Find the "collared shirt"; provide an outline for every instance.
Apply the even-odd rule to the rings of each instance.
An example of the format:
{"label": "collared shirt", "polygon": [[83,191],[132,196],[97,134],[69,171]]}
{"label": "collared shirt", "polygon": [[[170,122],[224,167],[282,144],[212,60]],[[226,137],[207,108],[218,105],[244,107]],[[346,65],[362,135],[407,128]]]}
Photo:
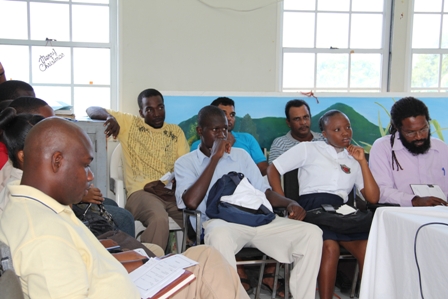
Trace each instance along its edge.
{"label": "collared shirt", "polygon": [[[9,200],[10,193],[8,188],[4,187],[0,192],[0,219],[1,217],[3,212]],[[20,181],[22,177],[23,171],[20,169],[12,167],[9,178],[8,178],[4,181],[5,185],[7,185],[15,181]]]}
{"label": "collared shirt", "polygon": [[165,174],[173,171],[175,161],[181,156],[188,153],[188,144],[181,128],[177,125],[164,123],[162,127],[158,129],[153,128],[145,123],[143,118],[132,115],[111,110],[107,110],[108,113],[115,117],[120,126],[120,131],[117,138],[121,143],[123,151],[124,162],[125,183],[128,197],[134,192],[142,189],[147,183],[158,180]]}
{"label": "collared shirt", "polygon": [[360,165],[353,157],[349,155],[346,149],[341,152],[337,153],[334,147],[323,141],[317,141],[315,142],[303,142],[293,147],[275,160],[273,163],[281,175],[285,173],[298,168],[299,195],[318,193],[329,193],[337,195],[341,197],[347,202],[349,194],[355,185],[361,191],[364,187],[363,178]]}
{"label": "collared shirt", "polygon": [[20,279],[25,298],[118,298],[140,298],[140,294],[132,282],[123,266],[111,255],[82,222],[78,220],[69,206],[62,205],[55,200],[38,190],[28,186],[18,185],[18,181],[7,185],[11,194],[10,199],[0,220],[0,239],[10,247],[15,270]]}
{"label": "collared shirt", "polygon": [[[252,135],[248,133],[240,132],[235,132],[231,131],[235,139],[235,142],[232,147],[244,149],[251,157],[255,164],[266,161],[266,158],[262,151],[260,146],[256,139]],[[190,150],[191,151],[198,149],[201,141],[197,140],[191,145]]]}
{"label": "collared shirt", "polygon": [[2,191],[6,186],[8,182],[9,177],[11,176],[11,172],[13,168],[13,165],[11,160],[9,158],[8,160],[3,166],[0,171],[0,191]]}
{"label": "collared shirt", "polygon": [[371,171],[380,189],[380,203],[396,203],[406,207],[412,206],[412,200],[415,196],[409,184],[438,184],[445,194],[448,195],[448,146],[440,140],[435,138],[430,138],[431,146],[427,153],[424,154],[414,155],[405,148],[397,135],[395,138],[393,149],[399,163],[403,169],[398,171],[394,162],[394,171],[392,168],[392,149],[390,143],[390,134],[375,141],[370,151],[369,162]]}
{"label": "collared shirt", "polygon": [[[290,131],[285,135],[281,136],[275,139],[274,140],[271,146],[269,154],[269,164],[270,164],[277,158],[292,147],[300,143],[300,142],[291,135],[291,131]],[[325,139],[321,133],[316,133],[312,131],[311,132],[312,136],[313,134],[313,139],[310,141],[324,141]]]}
{"label": "collared shirt", "polygon": [[[258,168],[246,151],[241,149],[232,147],[230,154],[225,153],[218,163],[205,196],[197,209],[201,211],[202,215],[202,223],[209,219],[205,214],[206,208],[206,201],[208,197],[208,193],[216,181],[224,175],[232,171],[240,172],[244,174],[255,188],[263,192],[271,188],[263,178]],[[181,209],[186,208],[182,198],[183,193],[194,184],[210,162],[210,158],[205,155],[198,149],[179,158],[175,164],[176,190],[176,194],[177,206]],[[195,223],[191,224],[195,227]]]}

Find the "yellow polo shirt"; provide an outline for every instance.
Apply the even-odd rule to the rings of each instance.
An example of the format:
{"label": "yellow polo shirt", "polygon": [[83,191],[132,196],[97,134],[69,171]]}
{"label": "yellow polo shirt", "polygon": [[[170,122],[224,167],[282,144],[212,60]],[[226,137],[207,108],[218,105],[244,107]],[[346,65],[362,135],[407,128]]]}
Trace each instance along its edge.
{"label": "yellow polo shirt", "polygon": [[106,111],[113,116],[114,116],[120,126],[120,131],[117,137],[122,146],[124,159],[125,184],[128,198],[133,192],[141,190],[148,183],[160,179],[165,173],[174,171],[174,163],[180,157],[189,152],[189,147],[184,133],[180,127],[174,124],[169,124],[165,123],[161,128],[156,129],[146,124],[143,118],[127,113],[123,113],[111,110]]}
{"label": "yellow polo shirt", "polygon": [[99,242],[83,223],[78,220],[69,206],[62,205],[55,200],[38,190],[28,186],[21,185],[16,181],[7,186],[10,199],[0,220],[0,240],[10,246],[14,268],[21,281],[23,291],[26,298],[115,298],[119,299],[128,298],[140,298],[139,292],[133,284],[124,268]]}

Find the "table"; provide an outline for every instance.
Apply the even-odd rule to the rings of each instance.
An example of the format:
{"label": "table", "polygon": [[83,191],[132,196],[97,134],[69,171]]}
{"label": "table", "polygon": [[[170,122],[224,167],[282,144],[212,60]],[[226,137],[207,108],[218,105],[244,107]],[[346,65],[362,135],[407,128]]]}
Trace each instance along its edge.
{"label": "table", "polygon": [[[423,298],[430,299],[439,298],[448,299],[448,207],[439,206],[437,207],[385,207],[377,209],[372,224],[368,241],[360,292],[360,299],[384,299]],[[414,253],[414,240],[418,229],[423,225],[431,222],[440,222],[447,225],[428,225],[421,228],[417,236],[416,247],[416,256],[420,268],[423,296],[420,292],[419,276]]]}

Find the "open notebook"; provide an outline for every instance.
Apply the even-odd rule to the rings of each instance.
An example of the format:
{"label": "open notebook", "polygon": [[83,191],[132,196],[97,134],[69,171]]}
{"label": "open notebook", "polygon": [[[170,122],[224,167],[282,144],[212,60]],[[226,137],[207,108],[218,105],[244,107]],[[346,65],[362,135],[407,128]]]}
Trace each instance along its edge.
{"label": "open notebook", "polygon": [[410,185],[415,195],[422,197],[431,196],[435,197],[440,198],[446,201],[447,199],[446,195],[444,193],[440,187],[440,186],[433,184],[412,184]]}
{"label": "open notebook", "polygon": [[156,258],[152,258],[146,263],[129,274],[131,279],[140,291],[141,298],[158,299],[168,298],[190,283],[196,278],[193,273],[184,269],[197,264],[198,263],[180,254],[175,254],[162,259]]}

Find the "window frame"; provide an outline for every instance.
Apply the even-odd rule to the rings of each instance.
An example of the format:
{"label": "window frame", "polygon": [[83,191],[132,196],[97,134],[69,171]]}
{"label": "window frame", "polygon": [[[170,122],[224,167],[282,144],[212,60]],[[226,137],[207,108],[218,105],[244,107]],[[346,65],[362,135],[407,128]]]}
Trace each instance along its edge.
{"label": "window frame", "polygon": [[[81,2],[73,2],[72,0],[62,1],[34,0],[12,0],[15,2],[25,2],[27,5],[27,23],[28,39],[4,39],[0,38],[0,45],[23,46],[28,46],[29,59],[28,63],[29,69],[29,77],[27,82],[34,87],[70,87],[70,103],[66,103],[75,107],[76,103],[75,94],[75,88],[80,87],[94,88],[101,87],[109,88],[110,92],[110,109],[117,109],[118,105],[118,13],[118,0],[109,0],[109,4],[104,4]],[[42,3],[58,5],[63,4],[68,4],[70,13],[69,30],[69,36],[71,41],[73,32],[72,27],[72,7],[77,5],[90,6],[105,6],[109,7],[109,43],[58,41],[32,40],[30,34],[31,34],[30,27],[31,22],[30,7],[30,3]],[[32,65],[32,47],[39,46],[43,47],[51,45],[53,47],[65,47],[70,54],[71,75],[70,83],[37,83],[33,82]],[[84,84],[74,83],[74,61],[73,48],[88,48],[109,49],[110,53],[110,84]],[[8,58],[0,57],[4,61]],[[5,69],[6,75],[9,69]],[[76,115],[77,119],[80,116]]]}
{"label": "window frame", "polygon": [[[392,26],[393,4],[393,0],[384,0],[383,7],[382,39],[381,37],[382,47],[378,49],[360,49],[354,48],[332,49],[316,48],[317,22],[317,18],[315,18],[314,29],[314,48],[303,48],[283,47],[283,17],[285,11],[293,12],[298,10],[285,10],[283,0],[280,11],[279,34],[279,83],[279,91],[287,93],[300,91],[307,92],[310,90],[314,92],[335,92],[340,93],[367,92],[380,93],[389,91],[390,59]],[[299,88],[283,88],[283,81],[284,55],[287,53],[309,53],[314,54],[315,58],[314,63],[314,86],[305,89]],[[317,67],[317,54],[321,53],[338,54],[340,53],[349,54],[347,77],[347,87],[333,88],[334,87],[322,88],[316,86],[317,75],[316,77]],[[367,53],[380,54],[382,58],[380,74],[380,84],[379,88],[368,88],[350,87],[351,61],[350,51],[353,50],[358,54]],[[309,10],[308,12],[313,12],[317,17],[317,13],[347,13],[352,14],[352,11],[317,11],[318,0],[315,1],[315,10]],[[349,19],[349,34],[348,38],[350,43],[350,26],[351,16]],[[365,12],[354,12],[355,14],[360,13],[367,13]],[[307,12],[303,9],[301,12]],[[351,8],[351,0],[350,1]]]}

